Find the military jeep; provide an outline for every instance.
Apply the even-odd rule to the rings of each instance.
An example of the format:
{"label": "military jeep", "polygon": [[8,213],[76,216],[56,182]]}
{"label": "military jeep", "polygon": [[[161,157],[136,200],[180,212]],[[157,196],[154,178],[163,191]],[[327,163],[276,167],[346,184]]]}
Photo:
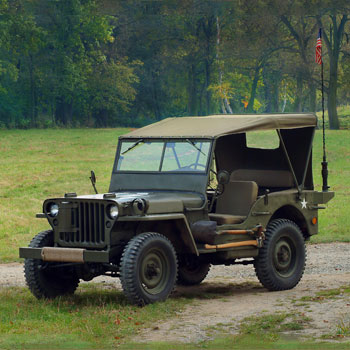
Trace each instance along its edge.
{"label": "military jeep", "polygon": [[[88,195],[66,194],[61,198],[51,198],[44,201],[42,213],[36,216],[47,219],[52,228],[35,236],[27,248],[20,248],[20,257],[25,258],[25,279],[32,293],[38,298],[52,298],[75,292],[80,279],[87,281],[101,275],[119,277],[125,294],[131,303],[142,305],[167,299],[176,284],[191,285],[199,284],[207,275],[211,265],[252,264],[261,283],[269,290],[283,290],[295,287],[302,277],[305,265],[305,241],[318,232],[318,210],[334,196],[333,191],[314,191],[312,172],[312,143],[317,121],[315,114],[277,114],[273,115],[218,115],[203,117],[170,118],[131,132],[119,138],[117,150],[108,193]],[[254,135],[252,141],[268,129],[277,140],[274,147],[268,149],[251,146],[247,143],[249,135]],[[93,186],[96,190],[94,177],[92,173]]]}

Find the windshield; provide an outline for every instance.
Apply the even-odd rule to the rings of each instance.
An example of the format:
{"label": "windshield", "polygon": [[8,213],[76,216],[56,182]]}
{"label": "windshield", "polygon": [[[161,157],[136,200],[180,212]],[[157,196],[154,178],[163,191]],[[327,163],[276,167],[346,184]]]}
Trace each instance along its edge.
{"label": "windshield", "polygon": [[193,140],[188,139],[177,141],[160,141],[139,139],[131,141],[122,141],[116,171],[161,172],[205,172],[207,167],[211,142],[206,140]]}

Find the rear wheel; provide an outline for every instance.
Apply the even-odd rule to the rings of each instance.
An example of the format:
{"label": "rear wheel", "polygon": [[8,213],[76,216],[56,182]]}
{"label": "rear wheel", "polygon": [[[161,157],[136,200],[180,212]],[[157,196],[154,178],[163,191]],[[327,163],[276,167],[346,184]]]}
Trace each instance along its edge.
{"label": "rear wheel", "polygon": [[186,257],[180,260],[179,266],[178,279],[178,284],[183,285],[196,285],[201,283],[206,277],[210,269],[210,264],[199,261],[197,257]]}
{"label": "rear wheel", "polygon": [[[71,268],[62,266],[58,267],[56,263],[49,262],[51,263],[36,259],[25,259],[24,268],[26,282],[33,295],[37,298],[54,298],[58,296],[74,293],[79,283],[79,279],[76,274],[75,270]],[[32,248],[53,247],[53,233],[52,229],[47,231],[44,231],[35,236],[29,245]]]}
{"label": "rear wheel", "polygon": [[164,236],[157,233],[150,232],[138,235],[129,241],[123,252],[120,265],[120,277],[124,293],[130,302],[139,305],[143,305],[165,300],[173,290],[177,277],[177,259],[175,251],[170,241]]}
{"label": "rear wheel", "polygon": [[278,219],[270,222],[267,228],[263,247],[259,251],[259,256],[255,259],[254,263],[256,274],[260,282],[268,289],[273,291],[290,289],[296,286],[300,280],[303,274],[305,266],[306,255],[304,238],[298,226],[292,221],[284,219]]}

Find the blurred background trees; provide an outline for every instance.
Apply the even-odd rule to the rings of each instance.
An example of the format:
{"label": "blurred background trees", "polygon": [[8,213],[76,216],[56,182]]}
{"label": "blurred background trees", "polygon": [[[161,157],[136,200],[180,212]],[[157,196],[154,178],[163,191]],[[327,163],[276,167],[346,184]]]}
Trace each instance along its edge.
{"label": "blurred background trees", "polygon": [[330,127],[336,129],[340,127],[336,106],[350,104],[350,5],[344,0],[288,0],[283,2],[276,0],[247,1],[169,0],[158,1],[68,0],[0,0],[0,128],[27,128],[31,127],[76,126],[104,127],[109,126],[138,126],[170,116],[203,115],[218,113],[313,112],[320,109],[320,66],[315,63],[315,46],[319,27],[323,28],[323,49],[326,101]]}

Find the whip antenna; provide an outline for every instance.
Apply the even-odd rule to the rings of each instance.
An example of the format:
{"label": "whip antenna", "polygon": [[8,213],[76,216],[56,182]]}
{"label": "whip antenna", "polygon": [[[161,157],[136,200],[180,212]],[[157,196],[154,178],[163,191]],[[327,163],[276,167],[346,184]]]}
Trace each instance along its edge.
{"label": "whip antenna", "polygon": [[328,183],[328,164],[326,156],[326,140],[325,133],[324,102],[324,74],[322,54],[322,28],[320,28],[317,40],[316,47],[316,55],[315,57],[316,63],[321,65],[321,81],[322,103],[322,118],[323,140],[323,160],[321,164],[322,164],[322,182],[323,180],[322,190],[323,192],[327,192],[329,188]]}

